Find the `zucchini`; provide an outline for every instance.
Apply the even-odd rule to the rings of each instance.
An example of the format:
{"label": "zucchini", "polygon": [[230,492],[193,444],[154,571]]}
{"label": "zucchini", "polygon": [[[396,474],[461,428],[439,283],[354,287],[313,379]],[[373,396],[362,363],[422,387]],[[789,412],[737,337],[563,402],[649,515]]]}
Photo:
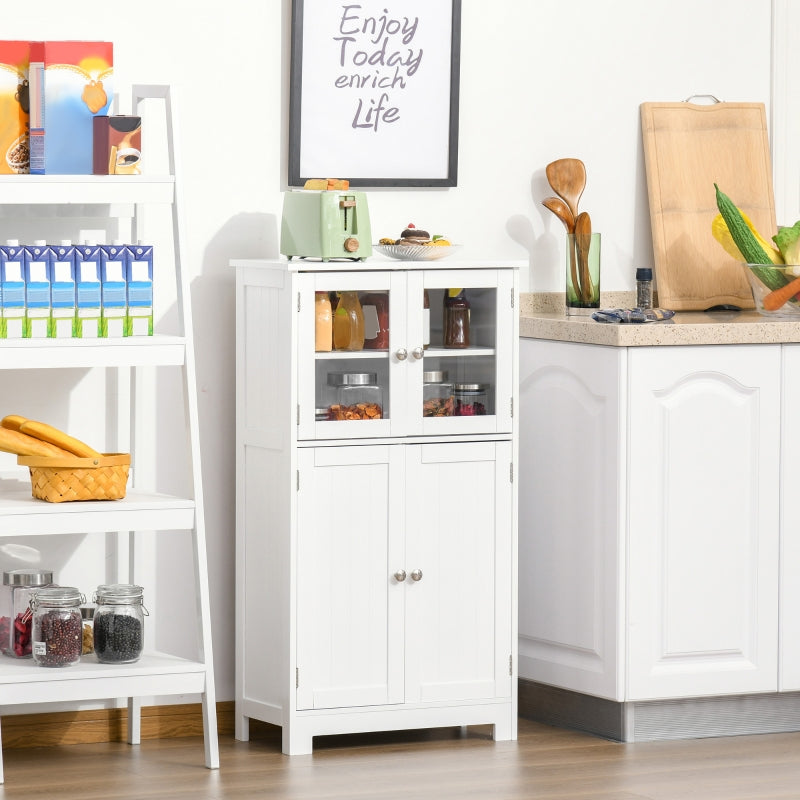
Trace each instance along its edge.
{"label": "zucchini", "polygon": [[783,272],[775,269],[773,261],[760,244],[753,232],[747,224],[738,208],[727,195],[720,190],[715,182],[717,207],[725,222],[733,240],[746,263],[760,265],[769,265],[766,269],[760,270],[756,268],[751,271],[771,290],[780,288],[789,282]]}

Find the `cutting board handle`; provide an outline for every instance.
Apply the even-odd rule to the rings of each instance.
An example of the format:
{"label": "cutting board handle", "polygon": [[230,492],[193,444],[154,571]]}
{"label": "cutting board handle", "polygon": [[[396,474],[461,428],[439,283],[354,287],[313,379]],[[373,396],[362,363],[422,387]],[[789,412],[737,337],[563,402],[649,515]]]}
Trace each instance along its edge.
{"label": "cutting board handle", "polygon": [[719,103],[724,102],[712,94],[695,94],[697,95],[692,95],[685,99],[684,102],[689,102],[695,99],[702,98],[709,98],[715,102],[713,103]]}

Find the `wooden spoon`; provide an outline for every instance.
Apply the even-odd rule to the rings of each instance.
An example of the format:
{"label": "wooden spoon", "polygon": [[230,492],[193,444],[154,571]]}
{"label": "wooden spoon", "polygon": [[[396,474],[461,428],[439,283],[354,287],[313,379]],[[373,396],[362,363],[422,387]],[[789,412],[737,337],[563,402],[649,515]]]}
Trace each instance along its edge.
{"label": "wooden spoon", "polygon": [[568,233],[574,233],[574,225],[575,219],[570,209],[562,198],[556,197],[547,197],[541,204],[553,212],[562,222],[565,226]]}
{"label": "wooden spoon", "polygon": [[593,290],[588,262],[588,258],[591,242],[591,220],[587,212],[581,212],[575,219],[575,240],[577,252],[581,302],[587,304],[592,300]]}
{"label": "wooden spoon", "polygon": [[558,196],[566,202],[574,218],[578,216],[578,203],[586,185],[586,172],[584,163],[578,159],[572,158],[563,158],[550,163],[546,167],[546,176],[551,186]]}

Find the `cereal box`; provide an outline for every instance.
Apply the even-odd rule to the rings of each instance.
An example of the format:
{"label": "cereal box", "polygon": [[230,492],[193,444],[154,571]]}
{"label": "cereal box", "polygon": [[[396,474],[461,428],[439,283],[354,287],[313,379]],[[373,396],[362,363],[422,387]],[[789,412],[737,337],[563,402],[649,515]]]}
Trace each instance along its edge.
{"label": "cereal box", "polygon": [[97,116],[93,118],[93,174],[141,174],[141,117],[130,115],[114,115],[112,116]]}
{"label": "cereal box", "polygon": [[29,172],[29,89],[28,80],[30,44],[26,41],[0,41],[0,174],[20,174]]}
{"label": "cereal box", "polygon": [[98,115],[107,115],[112,101],[113,44],[109,42],[65,41],[31,42],[29,74],[31,174],[93,174],[93,118]]}

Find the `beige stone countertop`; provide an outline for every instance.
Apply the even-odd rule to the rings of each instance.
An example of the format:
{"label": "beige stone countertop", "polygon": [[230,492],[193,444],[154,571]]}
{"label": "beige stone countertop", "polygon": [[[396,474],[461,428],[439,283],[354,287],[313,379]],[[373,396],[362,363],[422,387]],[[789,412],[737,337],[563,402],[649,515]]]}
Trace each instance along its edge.
{"label": "beige stone countertop", "polygon": [[[592,320],[591,316],[567,316],[563,309],[563,294],[544,295],[522,294],[520,305],[520,337],[613,346],[640,346],[791,343],[800,342],[800,314],[795,321],[769,318],[754,311],[677,312],[669,321],[635,324],[602,323]],[[602,297],[601,308],[630,308],[633,304],[628,293],[617,293]]]}

